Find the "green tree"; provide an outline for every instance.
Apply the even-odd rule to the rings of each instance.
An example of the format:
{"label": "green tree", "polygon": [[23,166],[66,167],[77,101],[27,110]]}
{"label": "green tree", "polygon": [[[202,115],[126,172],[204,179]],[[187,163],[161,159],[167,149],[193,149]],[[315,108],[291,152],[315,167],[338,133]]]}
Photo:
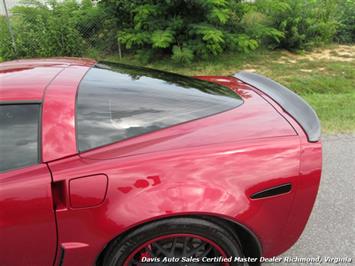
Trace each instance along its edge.
{"label": "green tree", "polygon": [[339,0],[337,11],[339,23],[339,26],[336,33],[335,40],[339,42],[346,43],[354,43],[355,41],[355,0]]}
{"label": "green tree", "polygon": [[116,24],[118,28],[117,37],[119,43],[125,45],[125,48],[133,50],[147,59],[161,55],[169,55],[175,61],[185,63],[191,62],[196,57],[205,58],[212,55],[217,55],[228,50],[237,50],[245,52],[256,49],[265,36],[271,36],[276,38],[282,34],[266,25],[262,29],[258,27],[258,33],[254,32],[257,27],[250,27],[241,19],[252,9],[243,7],[249,4],[233,0],[193,0],[189,1],[179,0],[171,0],[155,1],[151,0],[131,1],[106,0],[100,3],[116,18]]}
{"label": "green tree", "polygon": [[[305,49],[309,49],[321,43],[327,43],[332,41],[339,25],[337,18],[337,11],[338,0],[286,0],[274,1],[274,3],[270,0],[258,0],[257,4],[264,14],[266,14],[273,20],[272,25],[274,28],[283,33],[283,37],[278,40],[275,46],[278,47],[292,50]],[[268,6],[272,6],[275,8],[267,9]]]}
{"label": "green tree", "polygon": [[0,56],[6,59],[29,57],[69,56],[81,56],[88,46],[88,41],[93,37],[93,33],[99,30],[89,23],[95,23],[99,25],[98,18],[101,14],[98,8],[94,7],[90,0],[85,0],[80,3],[74,0],[66,0],[62,2],[52,1],[45,3],[38,1],[27,1],[22,5],[14,7],[11,11],[13,15],[9,18],[15,35],[16,52],[13,48],[9,34],[4,19],[0,20]]}

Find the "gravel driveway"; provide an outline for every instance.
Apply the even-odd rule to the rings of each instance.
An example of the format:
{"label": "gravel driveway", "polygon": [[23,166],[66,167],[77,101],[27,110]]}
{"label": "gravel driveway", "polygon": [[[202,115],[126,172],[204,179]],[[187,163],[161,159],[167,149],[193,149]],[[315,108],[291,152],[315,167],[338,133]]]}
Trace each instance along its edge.
{"label": "gravel driveway", "polygon": [[[280,257],[288,256],[301,258],[308,257],[315,257],[320,256],[323,260],[322,265],[333,265],[336,263],[325,263],[325,257],[343,258],[345,257],[352,258],[352,263],[340,263],[336,265],[355,265],[355,162],[355,135],[339,135],[335,136],[323,136],[323,171],[320,189],[315,206],[306,228],[298,242],[289,250]],[[269,263],[262,265],[285,265],[286,263],[273,264]],[[293,263],[288,265],[306,265],[303,263]]]}

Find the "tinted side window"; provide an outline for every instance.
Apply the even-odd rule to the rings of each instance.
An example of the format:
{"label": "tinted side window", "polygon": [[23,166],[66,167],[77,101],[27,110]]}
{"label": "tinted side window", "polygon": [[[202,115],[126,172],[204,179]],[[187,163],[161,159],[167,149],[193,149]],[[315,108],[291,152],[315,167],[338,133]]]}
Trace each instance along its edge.
{"label": "tinted side window", "polygon": [[242,102],[239,96],[229,89],[215,84],[191,78],[159,71],[113,64],[105,65],[100,65],[90,70],[81,83],[77,100],[77,125],[79,150],[83,151],[93,148],[181,123],[225,111],[239,106]]}
{"label": "tinted side window", "polygon": [[0,171],[4,171],[22,167],[38,163],[38,133],[40,108],[40,104],[20,104],[18,105],[0,105]]}

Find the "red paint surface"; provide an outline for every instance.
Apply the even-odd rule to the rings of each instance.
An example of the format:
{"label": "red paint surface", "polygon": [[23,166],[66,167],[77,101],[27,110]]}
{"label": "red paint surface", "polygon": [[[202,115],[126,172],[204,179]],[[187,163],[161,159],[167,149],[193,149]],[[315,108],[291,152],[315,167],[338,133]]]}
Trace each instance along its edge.
{"label": "red paint surface", "polygon": [[0,174],[0,265],[8,266],[17,265],[21,266],[24,265],[52,265],[56,250],[56,235],[55,214],[52,201],[51,192],[51,177],[47,166],[41,164]]}
{"label": "red paint surface", "polygon": [[108,183],[107,176],[102,174],[98,175],[95,175],[83,177],[75,178],[70,180],[69,184],[70,204],[72,208],[77,208],[94,207],[100,205],[104,200],[106,196],[107,187]]}
{"label": "red paint surface", "polygon": [[89,69],[89,67],[76,65],[67,67],[58,75],[46,89],[42,110],[42,158],[43,162],[47,162],[53,160],[76,154],[77,152],[76,140],[75,119],[76,87],[78,87],[81,79]]}
{"label": "red paint surface", "polygon": [[90,66],[95,62],[87,59],[66,59],[61,59],[20,60],[0,63],[0,101],[41,101],[46,87],[63,69],[73,65],[80,66]]}
{"label": "red paint surface", "polygon": [[[308,143],[305,134],[298,124],[271,99],[257,90],[230,77],[200,77],[229,87],[244,98],[244,104],[236,109],[203,119],[197,120],[123,141],[78,155],[76,150],[75,127],[75,98],[77,87],[82,77],[93,62],[89,61],[71,61],[66,59],[62,61],[50,60],[44,67],[42,61],[14,62],[5,64],[8,72],[14,71],[18,77],[13,76],[4,83],[4,72],[0,74],[1,100],[23,100],[44,98],[42,126],[42,149],[43,161],[48,163],[55,184],[61,184],[55,190],[54,202],[60,201],[61,205],[54,212],[52,207],[51,178],[45,164],[0,174],[1,217],[0,222],[0,264],[23,265],[24,259],[30,255],[34,265],[45,265],[54,260],[54,253],[57,248],[57,264],[61,253],[61,249],[65,249],[64,265],[93,265],[97,257],[110,240],[133,227],[159,218],[188,214],[206,214],[226,218],[241,224],[253,232],[261,243],[264,256],[278,255],[293,245],[302,232],[312,208],[318,188],[321,169],[321,143]],[[69,182],[78,177],[98,175],[107,175],[108,185],[105,200],[98,205],[92,203],[98,201],[102,194],[89,182],[69,188]],[[288,194],[252,201],[249,196],[256,192],[285,183],[292,183],[292,189]],[[30,65],[30,72],[22,77],[18,69]],[[54,213],[56,214],[58,229],[58,239],[56,239]],[[35,70],[43,72],[42,78],[35,79]],[[75,206],[90,206],[75,209],[70,206],[71,199]],[[22,94],[22,83],[26,83],[26,94]],[[62,70],[58,75],[51,72],[53,68]],[[4,64],[0,64],[0,71],[4,70]]]}

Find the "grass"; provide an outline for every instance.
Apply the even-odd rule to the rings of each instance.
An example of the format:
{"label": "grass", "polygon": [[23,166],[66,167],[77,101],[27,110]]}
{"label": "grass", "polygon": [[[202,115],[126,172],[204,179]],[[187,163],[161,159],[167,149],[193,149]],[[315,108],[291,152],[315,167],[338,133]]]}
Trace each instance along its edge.
{"label": "grass", "polygon": [[[355,133],[355,46],[338,46],[334,45],[310,53],[300,54],[295,54],[285,51],[270,51],[260,50],[250,54],[245,55],[235,54],[225,54],[221,56],[195,62],[187,66],[178,65],[167,59],[158,60],[157,62],[144,65],[145,66],[187,75],[230,75],[244,69],[257,72],[270,77],[298,93],[307,101],[310,103],[319,115],[324,133]],[[142,65],[138,60],[131,56],[125,57],[120,60],[115,56],[107,56],[106,60],[138,65]]]}

